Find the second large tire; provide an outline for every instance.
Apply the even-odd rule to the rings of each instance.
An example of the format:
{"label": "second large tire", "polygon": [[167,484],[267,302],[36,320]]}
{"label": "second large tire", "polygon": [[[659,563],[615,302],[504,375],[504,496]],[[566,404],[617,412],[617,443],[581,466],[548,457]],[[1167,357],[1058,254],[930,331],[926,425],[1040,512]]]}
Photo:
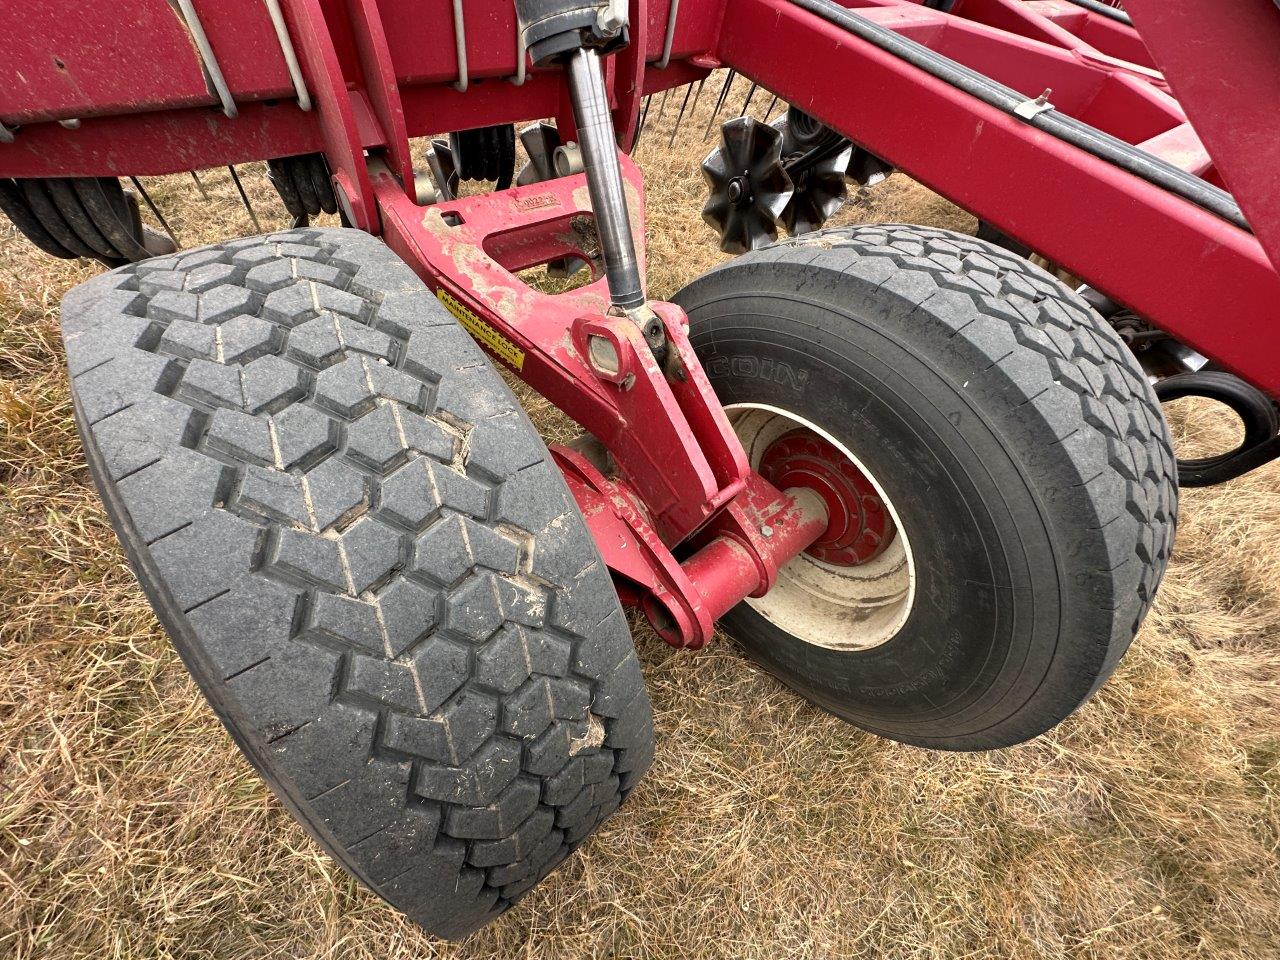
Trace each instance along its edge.
{"label": "second large tire", "polygon": [[713,269],[675,297],[689,315],[691,340],[722,403],[732,410],[767,411],[824,434],[881,485],[908,545],[902,617],[861,649],[833,649],[847,620],[832,617],[829,637],[765,615],[771,597],[736,607],[721,623],[765,667],[817,704],[875,733],[925,747],[972,750],[1008,746],[1046,731],[1086,700],[1113,671],[1150,607],[1172,548],[1177,500],[1175,469],[1167,426],[1140,367],[1104,321],[1058,280],[1020,257],[973,237],[922,227],[872,225],[821,231],[759,250]]}
{"label": "second large tire", "polygon": [[379,241],[356,230],[311,230],[243,240],[155,259],[100,276],[68,293],[61,309],[76,417],[93,477],[139,580],[190,671],[240,747],[292,813],[347,871],[434,934],[461,937],[494,918],[553,869],[619,805],[649,764],[653,748],[651,711],[627,626],[607,571],[562,478],[533,426],[481,351],[407,267]]}

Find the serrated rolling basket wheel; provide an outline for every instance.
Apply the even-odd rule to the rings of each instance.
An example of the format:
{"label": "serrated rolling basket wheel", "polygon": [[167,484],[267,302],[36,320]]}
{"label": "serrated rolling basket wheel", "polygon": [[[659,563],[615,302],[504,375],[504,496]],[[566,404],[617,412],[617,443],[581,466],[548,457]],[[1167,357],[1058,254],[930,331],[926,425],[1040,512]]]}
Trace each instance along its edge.
{"label": "serrated rolling basket wheel", "polygon": [[842,139],[809,117],[807,123],[800,119],[807,116],[794,108],[789,108],[786,114],[770,124],[782,134],[781,154],[784,161],[795,159],[823,144],[824,137],[838,142],[829,143],[823,155],[802,172],[791,172],[794,190],[781,216],[782,224],[790,235],[796,236],[819,229],[842,208],[847,194],[846,180],[855,149],[852,143]]}
{"label": "serrated rolling basket wheel", "polygon": [[690,319],[690,338],[754,465],[783,485],[805,485],[822,492],[838,525],[781,571],[774,589],[733,609],[720,623],[763,666],[820,706],[875,733],[924,747],[973,750],[1011,745],[1042,733],[1080,706],[1114,670],[1149,609],[1172,549],[1177,503],[1176,472],[1167,426],[1141,367],[1108,325],[1062,282],[1020,257],[973,237],[922,227],[869,225],[826,230],[769,246],[715,268],[676,295]]}
{"label": "serrated rolling basket wheel", "polygon": [[609,576],[569,492],[531,423],[478,348],[405,265],[374,237],[352,230],[309,230],[237,241],[151,260],[105,274],[71,291],[63,302],[63,323],[76,415],[94,480],[138,577],[186,664],[239,745],[288,808],[348,872],[433,933],[459,938],[491,920],[550,871],[619,805],[652,758],[652,716],[632,643]]}
{"label": "serrated rolling basket wheel", "polygon": [[700,166],[710,194],[702,210],[702,219],[720,235],[720,248],[723,252],[738,254],[763,247],[775,240],[783,213],[792,197],[793,185],[782,164],[782,135],[780,130],[744,115],[722,125],[720,145],[710,152]]}

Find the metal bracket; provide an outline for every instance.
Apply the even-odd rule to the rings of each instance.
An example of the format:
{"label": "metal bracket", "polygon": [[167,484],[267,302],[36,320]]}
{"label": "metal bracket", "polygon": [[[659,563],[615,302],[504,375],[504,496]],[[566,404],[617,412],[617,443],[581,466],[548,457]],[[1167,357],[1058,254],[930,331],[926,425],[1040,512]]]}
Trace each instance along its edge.
{"label": "metal bracket", "polygon": [[297,98],[299,108],[306,112],[312,110],[312,102],[304,80],[294,47],[278,0],[264,0],[273,24]]}
{"label": "metal bracket", "polygon": [[1046,88],[1040,96],[1034,99],[1025,100],[1014,107],[1013,114],[1023,120],[1030,121],[1041,114],[1055,109],[1054,105],[1049,102],[1049,98],[1052,92],[1051,88]]}
{"label": "metal bracket", "polygon": [[191,0],[177,0],[180,14],[191,36],[202,64],[212,86],[222,105],[223,113],[230,119],[235,119],[238,115],[238,111],[221,70],[216,57]]}
{"label": "metal bracket", "polygon": [[[532,289],[516,275],[524,270],[569,256],[594,261],[578,225],[594,221],[585,174],[418,207],[382,165],[371,164],[387,242],[437,290],[467,308],[458,314],[499,359],[606,445],[629,487],[640,494],[664,543],[677,543],[687,537],[740,492],[749,469],[744,453],[689,345],[681,310],[668,304],[651,304],[666,332],[671,374],[658,364],[645,337],[631,319],[609,316],[609,291],[604,277],[570,292],[554,296]],[[642,180],[632,161],[620,157],[625,194],[637,215],[630,228],[641,239]],[[603,343],[596,345],[598,367],[591,364],[588,332],[605,340],[615,356],[605,356]]]}

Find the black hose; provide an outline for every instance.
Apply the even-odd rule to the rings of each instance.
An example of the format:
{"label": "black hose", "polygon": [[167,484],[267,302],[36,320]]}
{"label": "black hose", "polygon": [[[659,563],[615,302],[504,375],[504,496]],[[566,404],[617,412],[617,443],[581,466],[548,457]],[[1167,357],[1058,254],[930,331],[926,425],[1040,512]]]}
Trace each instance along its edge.
{"label": "black hose", "polygon": [[1097,0],[1067,0],[1067,2],[1107,18],[1132,27],[1131,17],[1124,11]]}
{"label": "black hose", "polygon": [[788,161],[782,165],[790,177],[796,179],[820,163],[836,155],[849,146],[851,142],[830,128],[824,128],[825,132],[821,138],[803,153]]}
{"label": "black hose", "polygon": [[1224,404],[1234,412],[1244,426],[1244,436],[1239,446],[1225,453],[1203,458],[1177,460],[1179,483],[1183,486],[1208,486],[1233,478],[1274,458],[1277,452],[1275,439],[1280,429],[1280,417],[1272,400],[1256,388],[1226,371],[1203,370],[1172,376],[1158,381],[1154,388],[1157,398],[1164,403],[1187,397],[1205,398]]}
{"label": "black hose", "polygon": [[[1023,120],[1027,123],[1188,201],[1245,230],[1251,230],[1238,205],[1230,194],[1179,168],[1085,123],[1050,109]],[[1015,115],[1015,109],[1027,102],[1027,97],[1004,85],[829,0],[789,0],[795,5],[843,29],[937,78],[1010,115]]]}

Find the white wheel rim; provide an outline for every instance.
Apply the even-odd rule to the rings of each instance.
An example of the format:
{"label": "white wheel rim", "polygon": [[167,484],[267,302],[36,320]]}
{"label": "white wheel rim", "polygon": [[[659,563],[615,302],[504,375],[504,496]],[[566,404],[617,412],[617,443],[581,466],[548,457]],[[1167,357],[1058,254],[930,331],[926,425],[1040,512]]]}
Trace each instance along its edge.
{"label": "white wheel rim", "polygon": [[845,445],[820,426],[789,412],[765,404],[741,403],[724,407],[731,423],[745,449],[752,468],[757,469],[766,450],[776,439],[798,428],[806,428],[822,437],[858,468],[877,490],[897,530],[885,552],[867,562],[856,566],[837,566],[802,553],[779,570],[777,583],[764,597],[747,599],[746,603],[772,624],[805,643],[831,650],[853,652],[869,650],[888,642],[901,630],[911,611],[915,595],[916,573],[910,542],[898,512],[881,483]]}

